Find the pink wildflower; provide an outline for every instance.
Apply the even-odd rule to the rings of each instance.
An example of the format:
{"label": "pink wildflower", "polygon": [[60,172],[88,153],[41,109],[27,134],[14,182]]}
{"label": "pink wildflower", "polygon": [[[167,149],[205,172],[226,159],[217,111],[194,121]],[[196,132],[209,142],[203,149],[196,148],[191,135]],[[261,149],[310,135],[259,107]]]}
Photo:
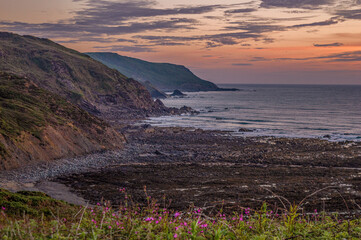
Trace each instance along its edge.
{"label": "pink wildflower", "polygon": [[208,224],[204,224],[199,227],[203,228],[207,228],[208,226]]}

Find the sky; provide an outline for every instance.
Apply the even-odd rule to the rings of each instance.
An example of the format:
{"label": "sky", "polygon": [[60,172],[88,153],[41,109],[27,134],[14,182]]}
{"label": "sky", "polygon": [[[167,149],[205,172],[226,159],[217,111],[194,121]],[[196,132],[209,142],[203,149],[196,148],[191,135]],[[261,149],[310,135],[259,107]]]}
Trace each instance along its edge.
{"label": "sky", "polygon": [[119,54],[155,62],[167,62],[186,66],[203,79],[219,83],[290,84],[361,84],[361,0],[176,0],[0,0],[0,30],[47,38],[73,49],[83,52],[115,52]]}

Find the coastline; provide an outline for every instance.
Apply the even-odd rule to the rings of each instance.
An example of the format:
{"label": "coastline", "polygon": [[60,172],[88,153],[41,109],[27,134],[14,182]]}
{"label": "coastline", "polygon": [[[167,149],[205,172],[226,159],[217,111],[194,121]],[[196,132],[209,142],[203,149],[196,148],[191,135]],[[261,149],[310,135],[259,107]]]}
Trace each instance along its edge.
{"label": "coastline", "polygon": [[[15,188],[9,190],[41,190],[55,197],[54,192],[58,191],[66,193],[70,200],[94,203],[103,198],[117,204],[119,187],[126,187],[138,202],[144,202],[144,185],[154,198],[161,199],[164,195],[172,202],[171,207],[178,209],[188,208],[192,204],[202,207],[220,207],[223,203],[225,208],[231,211],[240,206],[249,207],[258,207],[263,201],[278,205],[277,200],[268,190],[283,196],[296,203],[313,192],[325,187],[334,188],[319,195],[308,204],[307,210],[324,207],[327,211],[345,211],[346,207],[339,193],[348,199],[349,208],[356,207],[351,201],[360,202],[361,165],[360,161],[361,151],[361,143],[338,143],[315,139],[305,139],[262,137],[235,137],[221,131],[207,131],[189,128],[160,128],[147,125],[136,126],[131,124],[122,130],[128,140],[123,150],[102,152],[72,159],[63,159],[18,170],[3,172],[0,178],[0,187],[10,182],[20,184]],[[51,188],[40,187],[50,183]]]}
{"label": "coastline", "polygon": [[[182,98],[168,98],[163,101],[166,106],[174,107],[189,106],[201,113],[195,116],[168,116],[151,118],[145,122],[158,127],[189,127],[200,128],[204,130],[219,130],[232,131],[235,135],[258,136],[268,136],[298,138],[316,138],[333,141],[361,141],[361,134],[359,126],[360,99],[359,94],[360,88],[351,88],[347,86],[338,87],[332,86],[317,86],[307,85],[303,86],[275,85],[240,85],[228,85],[242,90],[238,92],[209,92],[189,93],[185,92],[186,96]],[[248,132],[239,132],[239,129],[246,129]]]}

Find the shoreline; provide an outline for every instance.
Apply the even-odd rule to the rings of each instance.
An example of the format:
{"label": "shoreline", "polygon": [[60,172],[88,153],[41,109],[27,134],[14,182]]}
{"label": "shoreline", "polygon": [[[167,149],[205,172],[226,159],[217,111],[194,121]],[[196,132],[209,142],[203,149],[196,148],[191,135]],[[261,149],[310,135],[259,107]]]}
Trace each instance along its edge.
{"label": "shoreline", "polygon": [[[205,128],[176,125],[169,125],[161,123],[159,124],[154,124],[157,120],[157,118],[171,117],[192,116],[191,114],[187,114],[183,115],[168,115],[152,117],[151,119],[144,119],[140,122],[134,124],[139,126],[144,125],[151,125],[158,128],[173,128],[196,129],[200,129],[204,131],[208,131],[223,132],[224,134],[228,134],[234,137],[260,138],[272,138],[303,139],[316,139],[322,141],[326,141],[334,143],[361,143],[361,136],[354,138],[350,138],[348,139],[339,137],[340,134],[329,134],[325,133],[323,136],[319,135],[298,135],[292,134],[262,133],[263,129],[249,128],[245,127],[241,127],[235,130],[220,129],[214,128]],[[340,135],[348,136],[353,135],[346,133]],[[169,123],[173,119],[169,119]]]}
{"label": "shoreline", "polygon": [[[235,209],[238,202],[245,206],[255,207],[265,200],[276,203],[274,198],[264,188],[274,191],[295,201],[326,186],[336,187],[359,204],[361,199],[361,174],[361,143],[337,143],[316,139],[302,139],[263,137],[235,137],[221,131],[209,131],[187,128],[160,128],[147,125],[138,126],[132,125],[123,130],[128,142],[123,150],[98,153],[72,159],[64,159],[12,171],[2,172],[0,179],[0,188],[6,181],[21,183],[16,190],[32,190],[25,185],[53,184],[51,190],[43,188],[47,192],[64,192],[70,200],[95,203],[103,197],[116,204],[119,200],[117,195],[119,187],[126,187],[138,202],[144,202],[143,189],[145,184],[149,192],[157,199],[162,199],[162,194],[172,199],[174,209],[185,208],[192,204],[206,206],[204,199],[210,199],[214,203],[224,200],[227,210]],[[344,210],[334,191],[324,197],[330,204],[333,209]],[[310,205],[323,206],[314,202]]]}

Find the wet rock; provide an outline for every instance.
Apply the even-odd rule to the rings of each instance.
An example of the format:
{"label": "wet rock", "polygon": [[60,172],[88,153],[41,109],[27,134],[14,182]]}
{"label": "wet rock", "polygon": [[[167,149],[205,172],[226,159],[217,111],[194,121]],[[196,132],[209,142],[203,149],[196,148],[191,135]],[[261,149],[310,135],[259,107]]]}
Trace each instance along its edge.
{"label": "wet rock", "polygon": [[181,111],[186,113],[189,112],[189,113],[195,111],[190,107],[184,106],[180,108],[180,112]]}
{"label": "wet rock", "polygon": [[240,132],[253,132],[253,130],[245,128],[241,128],[237,131]]}
{"label": "wet rock", "polygon": [[154,154],[159,155],[165,155],[165,154],[161,152],[158,150],[157,149],[154,153]]}
{"label": "wet rock", "polygon": [[179,90],[174,90],[174,92],[169,96],[176,97],[183,97],[187,95],[185,94],[184,94]]}
{"label": "wet rock", "polygon": [[140,126],[144,129],[147,129],[153,127],[149,124],[144,124]]}
{"label": "wet rock", "polygon": [[155,129],[153,128],[147,128],[147,130],[146,128],[144,132],[148,134],[154,133],[155,131]]}

